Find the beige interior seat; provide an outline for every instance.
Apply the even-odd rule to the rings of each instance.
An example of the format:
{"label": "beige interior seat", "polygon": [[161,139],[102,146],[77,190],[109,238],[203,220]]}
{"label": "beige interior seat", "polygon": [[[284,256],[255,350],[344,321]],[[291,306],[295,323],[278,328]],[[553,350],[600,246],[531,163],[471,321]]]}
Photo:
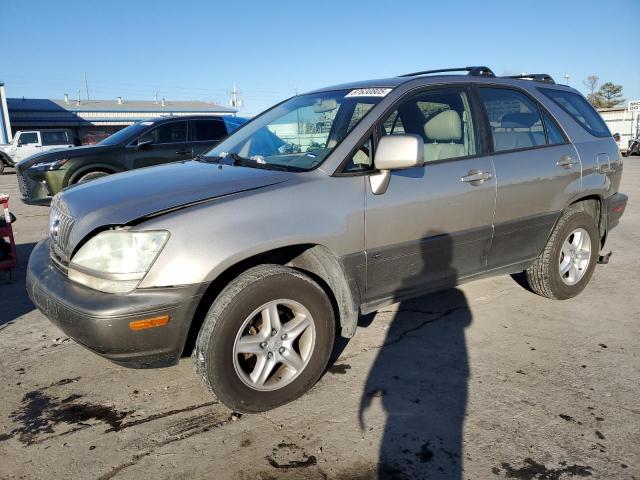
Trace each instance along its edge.
{"label": "beige interior seat", "polygon": [[455,110],[446,110],[436,115],[425,124],[424,129],[427,139],[424,148],[424,161],[426,162],[449,158],[461,157],[465,155],[465,149],[462,140],[462,126],[460,116]]}

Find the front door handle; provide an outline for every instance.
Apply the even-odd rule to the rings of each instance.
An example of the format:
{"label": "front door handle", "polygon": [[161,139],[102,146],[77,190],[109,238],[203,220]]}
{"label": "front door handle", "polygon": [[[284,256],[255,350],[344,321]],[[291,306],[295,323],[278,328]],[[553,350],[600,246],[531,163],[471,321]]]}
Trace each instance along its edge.
{"label": "front door handle", "polygon": [[178,155],[185,155],[191,153],[191,150],[187,149],[182,149],[175,152]]}
{"label": "front door handle", "polygon": [[557,163],[557,165],[567,169],[570,168],[576,163],[573,158],[569,155],[563,155]]}
{"label": "front door handle", "polygon": [[493,174],[489,172],[484,172],[480,170],[475,169],[469,171],[467,175],[460,178],[461,182],[471,183],[475,185],[481,184],[481,183],[492,178]]}

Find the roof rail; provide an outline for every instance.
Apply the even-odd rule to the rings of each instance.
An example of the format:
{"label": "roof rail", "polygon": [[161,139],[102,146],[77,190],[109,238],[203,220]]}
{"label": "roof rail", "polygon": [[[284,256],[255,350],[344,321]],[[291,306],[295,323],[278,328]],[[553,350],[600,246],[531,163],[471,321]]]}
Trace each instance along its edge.
{"label": "roof rail", "polygon": [[554,79],[548,74],[520,74],[522,75],[505,76],[504,78],[529,80],[551,84],[555,84]]}
{"label": "roof rail", "polygon": [[492,70],[485,66],[471,66],[469,67],[452,68],[442,69],[421,71],[407,74],[400,75],[399,77],[408,77],[424,75],[429,74],[444,73],[449,72],[457,72],[466,71],[468,75],[477,76],[496,77]]}

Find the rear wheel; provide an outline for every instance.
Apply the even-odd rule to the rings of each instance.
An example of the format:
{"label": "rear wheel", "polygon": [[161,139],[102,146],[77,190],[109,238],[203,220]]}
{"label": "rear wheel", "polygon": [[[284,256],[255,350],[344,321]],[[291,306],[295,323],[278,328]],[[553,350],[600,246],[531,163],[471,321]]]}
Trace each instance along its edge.
{"label": "rear wheel", "polygon": [[525,285],[536,293],[545,297],[562,300],[576,296],[586,287],[594,271],[599,253],[599,230],[592,216],[585,212],[579,207],[573,207],[563,214],[554,229],[542,253],[524,273]]}
{"label": "rear wheel", "polygon": [[79,184],[88,182],[105,176],[109,175],[109,173],[101,171],[94,171],[85,174],[78,178],[78,179],[75,183]]}
{"label": "rear wheel", "polygon": [[274,265],[263,265],[251,269],[239,276],[224,289],[210,308],[197,340],[193,358],[197,372],[208,387],[223,403],[234,410],[250,413],[268,410],[296,399],[315,384],[325,369],[333,346],[335,331],[335,323],[332,305],[324,290],[309,277],[291,268]]}

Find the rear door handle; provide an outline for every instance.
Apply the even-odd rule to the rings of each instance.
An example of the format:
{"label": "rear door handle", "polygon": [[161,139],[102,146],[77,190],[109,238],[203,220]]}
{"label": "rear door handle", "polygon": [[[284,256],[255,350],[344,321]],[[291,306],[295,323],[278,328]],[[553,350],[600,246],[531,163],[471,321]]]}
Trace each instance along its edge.
{"label": "rear door handle", "polygon": [[573,158],[569,155],[564,155],[560,157],[560,160],[558,160],[557,165],[562,167],[565,168],[570,168],[576,163]]}
{"label": "rear door handle", "polygon": [[484,172],[480,170],[475,169],[469,171],[468,175],[461,177],[460,180],[462,182],[479,184],[483,182],[492,178],[493,174],[489,172]]}
{"label": "rear door handle", "polygon": [[185,155],[191,153],[191,150],[186,149],[182,149],[175,152],[178,155]]}

